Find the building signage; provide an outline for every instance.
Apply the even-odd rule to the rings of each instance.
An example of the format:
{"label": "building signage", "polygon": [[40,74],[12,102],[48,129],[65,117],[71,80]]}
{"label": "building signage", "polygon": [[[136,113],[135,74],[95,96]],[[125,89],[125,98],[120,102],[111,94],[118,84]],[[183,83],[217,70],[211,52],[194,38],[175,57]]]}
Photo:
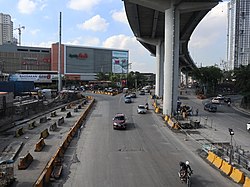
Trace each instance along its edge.
{"label": "building signage", "polygon": [[112,72],[115,73],[127,73],[128,71],[128,51],[112,51]]}
{"label": "building signage", "polygon": [[48,74],[12,74],[14,75],[10,75],[10,81],[34,81],[36,83],[51,83],[53,79],[55,79],[54,75]]}
{"label": "building signage", "polygon": [[70,59],[71,58],[75,58],[80,59],[82,60],[83,58],[83,60],[88,58],[88,54],[86,53],[81,53],[77,54],[69,54]]}

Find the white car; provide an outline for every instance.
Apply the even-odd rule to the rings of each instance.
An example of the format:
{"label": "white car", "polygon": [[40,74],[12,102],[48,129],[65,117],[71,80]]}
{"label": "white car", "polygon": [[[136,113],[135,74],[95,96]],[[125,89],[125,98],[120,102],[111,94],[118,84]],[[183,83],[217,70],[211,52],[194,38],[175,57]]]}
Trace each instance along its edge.
{"label": "white car", "polygon": [[249,131],[250,133],[250,121],[249,121],[246,126],[247,127],[247,131]]}
{"label": "white car", "polygon": [[212,104],[220,104],[220,98],[219,100],[216,96],[216,98],[214,98],[211,100]]}
{"label": "white car", "polygon": [[146,114],[147,110],[145,106],[146,105],[138,105],[137,109],[137,113],[140,114]]}

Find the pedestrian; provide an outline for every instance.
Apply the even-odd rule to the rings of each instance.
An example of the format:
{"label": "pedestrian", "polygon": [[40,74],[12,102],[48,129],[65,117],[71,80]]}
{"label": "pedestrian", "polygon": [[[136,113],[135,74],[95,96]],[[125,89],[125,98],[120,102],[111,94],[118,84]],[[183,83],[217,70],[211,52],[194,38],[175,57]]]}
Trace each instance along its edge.
{"label": "pedestrian", "polygon": [[196,116],[198,116],[198,113],[199,111],[197,107],[196,112]]}

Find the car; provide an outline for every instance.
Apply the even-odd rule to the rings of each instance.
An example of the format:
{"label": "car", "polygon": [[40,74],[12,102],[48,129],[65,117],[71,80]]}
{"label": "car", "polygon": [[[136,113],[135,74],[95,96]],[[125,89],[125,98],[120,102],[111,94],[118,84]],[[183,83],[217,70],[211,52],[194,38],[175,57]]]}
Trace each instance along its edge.
{"label": "car", "polygon": [[134,92],[133,91],[130,95],[131,98],[136,98],[136,93]]}
{"label": "car", "polygon": [[212,103],[206,103],[204,106],[204,110],[211,112],[216,112],[217,110],[217,106]]}
{"label": "car", "polygon": [[145,106],[146,105],[138,105],[137,109],[137,113],[140,114],[146,114],[147,110]]}
{"label": "car", "polygon": [[219,99],[216,97],[214,98],[210,101],[214,104],[220,104],[220,99]]}
{"label": "car", "polygon": [[125,96],[124,102],[127,103],[132,103],[132,100],[130,96]]}
{"label": "car", "polygon": [[224,100],[224,96],[220,94],[219,95],[218,94],[216,98],[220,100]]}
{"label": "car", "polygon": [[231,104],[231,98],[229,97],[225,97],[224,100],[225,104],[226,103],[230,102]]}
{"label": "car", "polygon": [[113,119],[113,129],[126,129],[126,119],[125,114],[121,113],[117,113]]}
{"label": "car", "polygon": [[249,121],[246,126],[248,132],[250,132],[250,121]]}
{"label": "car", "polygon": [[139,93],[139,95],[145,95],[145,91],[144,90],[140,90]]}
{"label": "car", "polygon": [[145,93],[150,93],[150,90],[146,88],[144,89],[143,89]]}

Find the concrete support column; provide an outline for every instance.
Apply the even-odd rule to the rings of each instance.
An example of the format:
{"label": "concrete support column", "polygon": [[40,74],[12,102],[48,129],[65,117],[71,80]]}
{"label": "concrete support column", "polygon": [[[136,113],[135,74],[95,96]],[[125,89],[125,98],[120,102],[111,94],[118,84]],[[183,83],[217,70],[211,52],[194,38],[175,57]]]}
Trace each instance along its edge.
{"label": "concrete support column", "polygon": [[163,68],[164,60],[164,46],[162,42],[159,42],[156,46],[156,80],[155,91],[155,95],[162,97],[163,95],[163,87],[164,77],[163,72],[164,72]]}
{"label": "concrete support column", "polygon": [[179,77],[179,18],[179,11],[175,9],[172,1],[172,4],[170,8],[166,10],[165,11],[165,46],[164,67],[164,83],[163,110],[163,114],[166,115],[173,115],[177,108],[177,99],[179,95],[178,91]]}
{"label": "concrete support column", "polygon": [[173,94],[172,113],[175,113],[177,110],[177,102],[179,95],[179,89],[178,89],[180,77],[179,76],[179,57],[180,45],[179,47],[180,41],[179,42],[180,35],[179,37],[180,30],[180,26],[179,28],[180,22],[180,13],[178,9],[179,8],[175,8],[174,13],[174,58],[173,67],[174,71],[173,72]]}
{"label": "concrete support column", "polygon": [[164,85],[163,104],[163,114],[166,115],[170,115],[172,112],[172,103],[173,85],[173,74],[174,68],[173,70],[173,65],[174,57],[173,59],[174,41],[173,35],[174,27],[174,9],[172,5],[169,9],[165,10],[165,42],[164,47],[165,45],[164,62]]}
{"label": "concrete support column", "polygon": [[187,87],[188,85],[188,80],[189,76],[188,75],[188,71],[185,72],[186,83],[185,81],[186,85]]}
{"label": "concrete support column", "polygon": [[164,42],[162,42],[160,46],[160,80],[159,95],[161,97],[163,97],[164,89]]}
{"label": "concrete support column", "polygon": [[155,91],[155,95],[159,96],[160,92],[160,44],[156,45],[156,76]]}

